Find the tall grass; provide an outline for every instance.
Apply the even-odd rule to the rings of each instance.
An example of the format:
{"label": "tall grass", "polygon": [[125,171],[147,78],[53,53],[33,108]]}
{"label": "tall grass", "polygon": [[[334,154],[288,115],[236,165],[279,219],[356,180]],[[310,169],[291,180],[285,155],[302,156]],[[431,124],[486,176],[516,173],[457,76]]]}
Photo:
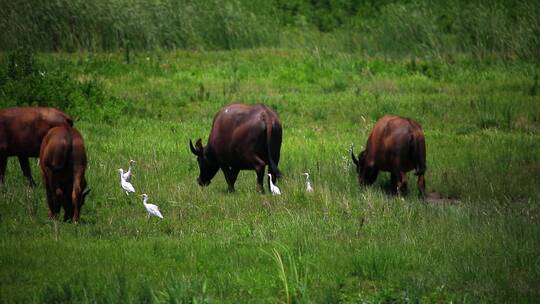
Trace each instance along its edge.
{"label": "tall grass", "polygon": [[54,51],[138,49],[174,48],[197,49],[223,49],[255,47],[272,43],[276,35],[265,15],[256,15],[238,0],[218,1],[130,1],[126,0],[114,1],[24,1],[3,1],[0,8],[4,16],[0,25],[2,32],[0,39],[3,49],[12,49],[21,45],[31,45],[39,50]]}
{"label": "tall grass", "polygon": [[[261,49],[237,51],[194,52],[190,51],[133,53],[128,65],[122,52],[108,54],[37,54],[33,63],[45,71],[58,65],[71,80],[97,79],[103,92],[130,105],[108,122],[92,115],[81,115],[75,123],[85,140],[89,160],[87,178],[92,191],[82,209],[81,225],[48,221],[43,186],[28,190],[15,158],[9,160],[5,186],[0,187],[0,301],[45,303],[78,302],[236,303],[241,302],[369,302],[535,302],[539,297],[540,199],[538,173],[540,166],[540,127],[538,95],[531,94],[536,84],[537,65],[525,62],[495,64],[457,57],[452,64],[440,59],[396,59],[318,50]],[[235,99],[248,103],[263,102],[276,109],[285,128],[280,167],[285,176],[279,183],[283,196],[255,193],[256,177],[253,171],[241,171],[234,194],[227,194],[223,175],[219,173],[208,188],[200,188],[195,181],[199,169],[188,147],[189,138],[207,138],[215,111]],[[372,187],[359,187],[348,149],[353,142],[357,150],[364,145],[375,120],[386,113],[408,116],[421,123],[427,137],[427,189],[452,199],[453,204],[428,204],[417,199],[413,174],[409,174],[411,194],[402,199],[385,194],[389,174],[382,174]],[[120,190],[116,169],[126,166],[129,159],[137,160],[133,182],[138,193],[148,193],[151,202],[159,205],[166,219],[147,219],[140,197],[127,196]],[[305,194],[304,171],[311,173],[315,193]],[[35,178],[39,181],[37,163],[31,162]]]}
{"label": "tall grass", "polygon": [[0,2],[0,50],[12,50],[27,44],[41,51],[102,51],[125,50],[127,59],[133,50],[186,49],[206,50],[269,47],[302,48],[395,56],[415,56],[425,58],[444,58],[451,61],[453,57],[465,54],[480,58],[495,58],[507,60],[522,59],[538,61],[540,45],[540,4],[535,0],[519,1],[421,1],[404,2],[400,1],[251,1],[237,0],[215,1],[165,0],[65,1],[61,0],[51,1],[20,0]]}

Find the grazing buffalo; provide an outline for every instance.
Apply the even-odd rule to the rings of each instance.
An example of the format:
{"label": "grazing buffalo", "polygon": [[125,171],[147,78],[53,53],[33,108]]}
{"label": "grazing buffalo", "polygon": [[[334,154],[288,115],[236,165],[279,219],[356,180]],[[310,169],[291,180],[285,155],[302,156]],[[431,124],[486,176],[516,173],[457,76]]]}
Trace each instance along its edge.
{"label": "grazing buffalo", "polygon": [[66,124],[51,129],[47,134],[43,140],[40,151],[40,165],[46,190],[47,198],[49,209],[48,213],[50,218],[56,218],[60,211],[61,206],[64,210],[64,222],[70,219],[75,223],[79,222],[80,212],[86,196],[90,190],[85,190],[86,186],[85,173],[87,162],[85,149],[83,139],[78,131],[70,126]]}
{"label": "grazing buffalo", "polygon": [[357,160],[352,149],[351,152],[353,161],[356,165],[359,183],[372,184],[376,179],[379,171],[387,171],[391,173],[391,178],[392,192],[407,192],[407,172],[414,169],[415,173],[418,177],[417,183],[421,196],[425,198],[425,182],[424,175],[426,168],[426,152],[424,135],[420,125],[411,119],[395,116],[391,116],[387,115],[378,120],[375,124],[367,142],[366,149],[360,153]]}
{"label": "grazing buffalo", "polygon": [[264,105],[231,104],[220,110],[214,118],[213,124],[207,146],[203,147],[199,138],[194,147],[190,139],[190,148],[192,153],[196,155],[200,170],[200,174],[197,180],[200,186],[207,186],[220,168],[223,172],[228,186],[228,192],[234,192],[234,186],[239,170],[255,170],[257,174],[257,190],[264,193],[263,182],[266,164],[274,182],[282,175],[278,168],[282,138],[282,126],[276,113]]}
{"label": "grazing buffalo", "polygon": [[32,177],[28,160],[29,157],[39,157],[40,147],[43,138],[51,128],[64,124],[72,125],[73,121],[68,115],[54,108],[36,107],[14,107],[0,110],[0,183],[4,183],[4,176],[8,156],[17,156],[24,175],[31,186],[36,186]]}

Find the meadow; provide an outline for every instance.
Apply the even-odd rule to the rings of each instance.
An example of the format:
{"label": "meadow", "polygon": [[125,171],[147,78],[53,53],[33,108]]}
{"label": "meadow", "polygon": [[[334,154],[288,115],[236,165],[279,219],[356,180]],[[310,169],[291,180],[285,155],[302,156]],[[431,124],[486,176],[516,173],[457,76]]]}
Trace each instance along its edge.
{"label": "meadow", "polygon": [[[136,53],[127,64],[123,54],[38,54],[35,58],[46,77],[54,77],[54,66],[84,82],[91,82],[115,98],[101,107],[114,115],[78,112],[74,106],[75,125],[85,137],[89,162],[87,176],[91,192],[82,211],[81,225],[47,220],[45,196],[41,182],[35,190],[27,187],[15,159],[10,160],[0,203],[0,299],[4,302],[156,302],[160,303],[243,302],[535,302],[540,281],[539,236],[540,105],[534,76],[540,71],[534,63],[483,63],[465,58],[450,64],[435,60],[377,58],[348,54],[276,49],[201,52],[189,51]],[[200,188],[195,181],[199,168],[188,147],[188,139],[207,138],[215,111],[234,100],[250,103],[263,102],[278,112],[285,128],[280,167],[285,176],[279,183],[283,196],[256,193],[255,172],[241,171],[234,194],[228,194],[223,176],[219,173],[208,188]],[[374,121],[386,113],[412,117],[424,127],[427,144],[427,190],[451,198],[450,203],[432,204],[418,200],[412,173],[410,194],[402,199],[384,192],[389,176],[382,173],[373,187],[360,188],[358,184],[348,149],[353,143],[357,152],[364,145]],[[137,160],[133,182],[138,194],[147,193],[151,202],[159,205],[166,219],[147,218],[141,198],[121,192],[116,169],[127,166],[129,158]],[[307,195],[304,190],[303,171],[310,171],[316,192]],[[34,178],[40,179],[38,166],[32,162]]]}
{"label": "meadow", "polygon": [[[28,187],[15,158],[9,159],[5,184],[0,186],[0,303],[520,303],[537,302],[540,297],[540,52],[540,4],[535,0],[370,1],[234,0],[212,1],[168,0],[60,1],[0,1],[0,108],[15,106],[55,106],[70,114],[85,140],[89,161],[86,175],[90,190],[78,225],[48,219],[45,194],[36,160],[30,160],[37,188]],[[283,195],[257,194],[255,171],[242,171],[231,195],[220,172],[206,189],[197,186],[198,165],[187,144],[199,138],[206,142],[215,112],[232,101],[267,104],[277,112],[284,127],[279,168],[285,176],[278,183]],[[360,152],[375,121],[387,113],[411,117],[423,126],[427,148],[426,189],[442,196],[437,202],[418,199],[415,177],[409,172],[409,194],[402,197],[387,194],[389,173],[382,173],[372,187],[359,187],[349,149]],[[120,187],[117,168],[126,168],[130,159],[136,160],[133,181],[137,195],[126,196]],[[161,209],[165,219],[148,218],[142,202],[142,192]],[[315,193],[305,193],[305,171],[310,173]]]}

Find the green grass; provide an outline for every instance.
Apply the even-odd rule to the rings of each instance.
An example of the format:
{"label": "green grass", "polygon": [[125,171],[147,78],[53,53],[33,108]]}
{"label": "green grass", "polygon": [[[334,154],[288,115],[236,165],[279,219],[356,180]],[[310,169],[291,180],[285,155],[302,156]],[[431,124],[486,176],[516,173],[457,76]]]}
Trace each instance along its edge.
{"label": "green grass", "polygon": [[[158,302],[162,303],[205,302],[347,302],[534,302],[539,298],[540,272],[539,180],[540,164],[540,100],[534,89],[538,66],[522,62],[492,63],[461,58],[451,63],[438,60],[389,59],[341,53],[276,49],[260,49],[245,51],[133,53],[128,65],[123,54],[40,54],[36,59],[48,68],[59,67],[77,79],[99,80],[107,94],[124,105],[121,116],[106,122],[82,115],[75,124],[85,138],[89,160],[87,176],[92,192],[83,207],[80,226],[47,220],[44,188],[28,189],[15,159],[9,161],[6,184],[0,191],[0,302]],[[207,138],[214,113],[232,100],[267,103],[278,112],[285,128],[280,167],[285,176],[279,184],[284,195],[277,197],[255,193],[255,172],[245,171],[239,175],[235,194],[229,194],[221,172],[206,189],[195,184],[199,169],[188,147],[188,139]],[[401,114],[421,122],[426,135],[428,171],[426,177],[428,190],[460,201],[457,205],[433,205],[417,200],[414,176],[410,174],[411,193],[402,200],[384,193],[389,174],[381,174],[373,187],[359,188],[347,148],[354,142],[357,153],[365,142],[373,123],[383,114]],[[147,193],[151,202],[159,205],[166,219],[147,219],[141,198],[121,193],[116,169],[127,166],[129,158],[137,160],[133,182],[138,193]],[[305,194],[303,171],[311,171],[315,193]],[[34,178],[39,179],[39,170],[32,160]]]}

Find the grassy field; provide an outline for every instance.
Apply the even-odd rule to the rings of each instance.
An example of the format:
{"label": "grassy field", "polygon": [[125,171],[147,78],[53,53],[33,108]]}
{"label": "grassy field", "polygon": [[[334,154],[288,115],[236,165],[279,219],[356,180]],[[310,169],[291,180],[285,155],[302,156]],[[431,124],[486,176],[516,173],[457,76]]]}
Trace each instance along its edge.
{"label": "grassy field", "polygon": [[[83,207],[80,226],[48,220],[43,186],[27,188],[15,158],[10,160],[5,184],[0,190],[0,302],[52,303],[71,302],[181,303],[296,302],[390,303],[399,302],[536,302],[540,296],[540,102],[538,82],[539,65],[521,61],[497,62],[471,60],[465,55],[451,60],[373,57],[315,49],[311,50],[264,49],[204,52],[191,51],[132,53],[128,64],[124,53],[39,54],[36,59],[48,71],[61,69],[78,80],[97,82],[106,93],[102,108],[70,113],[77,117],[76,126],[85,138],[89,162],[87,176],[92,191]],[[280,167],[285,176],[279,183],[283,196],[255,193],[256,175],[253,171],[241,171],[234,194],[227,194],[224,177],[220,172],[208,188],[196,185],[198,166],[188,147],[188,139],[207,138],[215,111],[232,101],[268,104],[279,114],[285,130]],[[359,188],[348,149],[353,142],[358,153],[375,121],[386,113],[412,117],[424,127],[427,146],[427,189],[452,200],[452,204],[431,204],[418,200],[413,174],[409,174],[411,193],[403,199],[385,194],[389,174],[381,174],[373,187]],[[133,182],[138,194],[147,193],[151,202],[160,206],[165,220],[147,219],[141,198],[121,192],[116,169],[126,167],[130,158],[137,160]],[[315,193],[304,193],[304,171],[311,172]],[[40,181],[38,166],[32,161],[33,176]]]}

